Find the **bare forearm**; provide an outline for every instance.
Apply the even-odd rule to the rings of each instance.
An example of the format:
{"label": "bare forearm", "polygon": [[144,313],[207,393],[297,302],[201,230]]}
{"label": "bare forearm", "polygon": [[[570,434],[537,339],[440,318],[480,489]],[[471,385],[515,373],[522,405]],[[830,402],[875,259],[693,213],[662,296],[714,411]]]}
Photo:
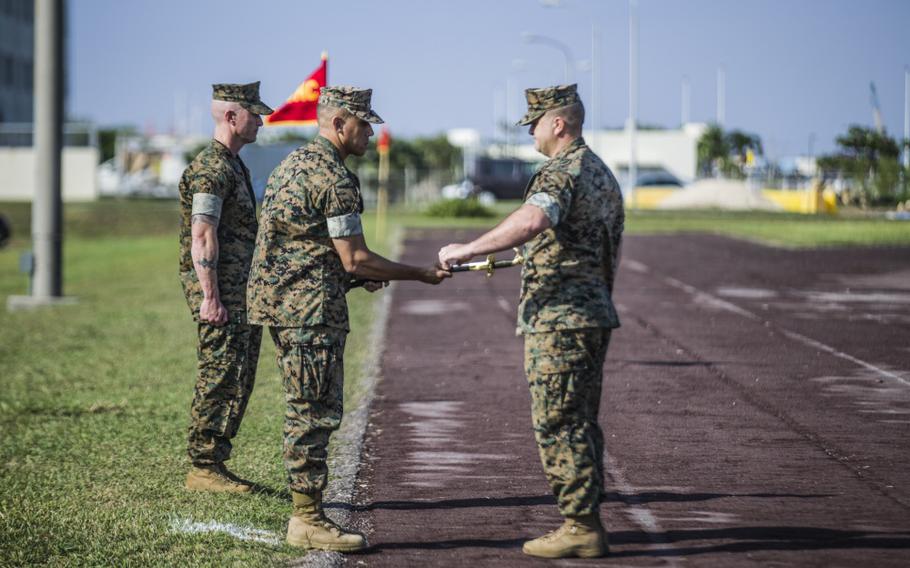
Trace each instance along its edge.
{"label": "bare forearm", "polygon": [[536,236],[548,227],[549,223],[544,221],[539,209],[530,205],[524,205],[510,215],[495,227],[477,239],[467,245],[472,256],[483,255],[509,249],[522,245]]}
{"label": "bare forearm", "polygon": [[425,269],[392,261],[370,251],[357,251],[354,255],[354,261],[349,272],[357,278],[369,280],[419,280],[424,275]]}
{"label": "bare forearm", "polygon": [[215,299],[219,298],[217,267],[219,254],[217,237],[210,235],[198,237],[194,235],[192,240],[191,253],[194,268],[203,291],[204,297]]}

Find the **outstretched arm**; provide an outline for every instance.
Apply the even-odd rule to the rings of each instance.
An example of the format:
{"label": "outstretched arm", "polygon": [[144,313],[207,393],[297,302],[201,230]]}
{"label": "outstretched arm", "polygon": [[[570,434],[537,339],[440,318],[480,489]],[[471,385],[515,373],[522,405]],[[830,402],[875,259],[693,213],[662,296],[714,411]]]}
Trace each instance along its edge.
{"label": "outstretched arm", "polygon": [[443,247],[439,252],[439,262],[442,267],[448,269],[454,264],[468,261],[475,256],[488,254],[522,245],[532,239],[545,230],[551,227],[550,220],[541,208],[534,205],[524,204],[495,227],[472,242],[464,244],[454,243]]}
{"label": "outstretched arm", "polygon": [[444,279],[450,277],[451,273],[436,266],[421,267],[394,262],[371,251],[368,247],[362,234],[332,239],[334,246],[340,257],[346,271],[359,279],[383,281],[394,280],[415,280],[430,284],[438,284]]}

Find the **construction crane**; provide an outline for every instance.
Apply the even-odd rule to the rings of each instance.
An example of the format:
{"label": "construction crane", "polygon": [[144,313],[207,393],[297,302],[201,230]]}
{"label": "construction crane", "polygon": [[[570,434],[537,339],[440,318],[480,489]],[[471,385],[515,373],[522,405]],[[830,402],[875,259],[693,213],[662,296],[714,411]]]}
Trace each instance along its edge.
{"label": "construction crane", "polygon": [[876,131],[880,134],[884,134],[884,129],[878,96],[874,82],[870,82],[870,99]]}

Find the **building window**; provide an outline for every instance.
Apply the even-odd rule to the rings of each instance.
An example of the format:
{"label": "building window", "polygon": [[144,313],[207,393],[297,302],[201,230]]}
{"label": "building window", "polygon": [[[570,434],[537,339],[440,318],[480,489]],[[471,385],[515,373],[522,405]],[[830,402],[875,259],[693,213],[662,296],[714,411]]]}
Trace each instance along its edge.
{"label": "building window", "polygon": [[13,60],[10,56],[4,55],[2,56],[2,69],[3,85],[11,87],[14,86],[14,64]]}
{"label": "building window", "polygon": [[20,84],[23,90],[28,91],[32,91],[33,73],[33,69],[32,62],[28,60],[20,60]]}

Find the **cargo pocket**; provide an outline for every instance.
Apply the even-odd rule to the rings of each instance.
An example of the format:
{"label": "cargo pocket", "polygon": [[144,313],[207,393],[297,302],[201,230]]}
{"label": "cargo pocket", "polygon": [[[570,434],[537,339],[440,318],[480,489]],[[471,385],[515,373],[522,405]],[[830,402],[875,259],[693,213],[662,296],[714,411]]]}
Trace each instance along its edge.
{"label": "cargo pocket", "polygon": [[211,432],[218,436],[224,436],[228,428],[231,416],[236,406],[235,392],[223,383],[206,382],[197,386],[195,398],[197,402],[193,406],[193,420],[196,429]]}
{"label": "cargo pocket", "polygon": [[575,351],[538,353],[534,362],[536,372],[542,374],[567,373],[586,370],[591,363],[589,354],[583,350]]}
{"label": "cargo pocket", "polygon": [[556,353],[547,352],[539,353],[529,362],[532,366],[529,373],[535,428],[549,436],[553,436],[566,425],[572,423],[580,411],[581,398],[577,390],[580,378],[590,366],[590,355],[585,351],[569,351]]}
{"label": "cargo pocket", "polygon": [[295,348],[296,368],[292,374],[295,380],[293,387],[294,398],[301,401],[315,402],[320,401],[328,390],[332,360],[332,346],[321,344],[297,344]]}

